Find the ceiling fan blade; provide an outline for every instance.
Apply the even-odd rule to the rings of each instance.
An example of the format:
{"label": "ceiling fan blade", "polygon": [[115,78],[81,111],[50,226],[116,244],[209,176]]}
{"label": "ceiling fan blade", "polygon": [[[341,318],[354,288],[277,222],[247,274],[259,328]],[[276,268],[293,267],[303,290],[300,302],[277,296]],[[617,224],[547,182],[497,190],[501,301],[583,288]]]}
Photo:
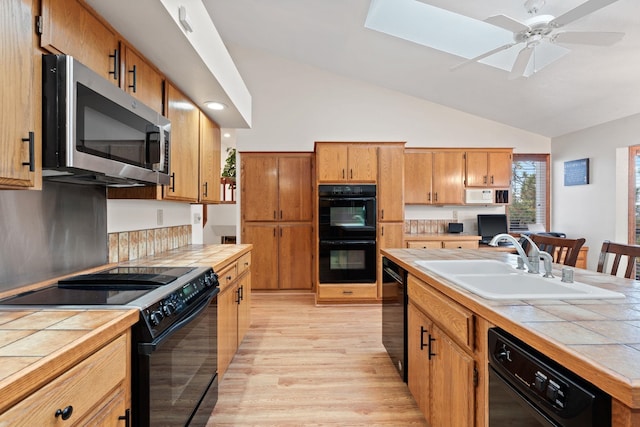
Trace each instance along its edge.
{"label": "ceiling fan blade", "polygon": [[587,0],[587,1],[550,21],[549,25],[554,28],[558,28],[568,24],[583,17],[604,7],[617,1],[618,0]]}
{"label": "ceiling fan blade", "polygon": [[555,43],[580,44],[584,44],[600,46],[609,46],[614,44],[619,41],[624,37],[625,33],[617,32],[561,32],[554,35],[550,40]]}
{"label": "ceiling fan blade", "polygon": [[510,31],[514,33],[518,33],[524,31],[529,31],[530,27],[521,22],[509,17],[505,15],[498,15],[492,16],[483,21],[499,27]]}
{"label": "ceiling fan blade", "polygon": [[484,53],[480,55],[450,67],[450,72],[455,70],[471,63],[479,61],[496,53],[513,47],[517,43],[509,43]]}
{"label": "ceiling fan blade", "polygon": [[516,59],[509,75],[509,80],[513,80],[523,76],[529,63],[529,62],[534,50],[534,46],[525,46],[519,53]]}

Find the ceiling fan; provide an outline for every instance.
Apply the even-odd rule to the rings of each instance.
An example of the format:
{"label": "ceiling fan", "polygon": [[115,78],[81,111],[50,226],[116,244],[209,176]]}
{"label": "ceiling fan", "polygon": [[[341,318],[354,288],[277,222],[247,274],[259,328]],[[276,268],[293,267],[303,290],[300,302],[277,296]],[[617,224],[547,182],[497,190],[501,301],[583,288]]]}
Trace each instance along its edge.
{"label": "ceiling fan", "polygon": [[[509,79],[515,79],[525,76],[531,59],[535,56],[536,50],[558,48],[555,43],[570,44],[581,44],[601,46],[608,46],[620,41],[625,34],[620,32],[595,32],[557,31],[559,29],[618,0],[587,0],[587,1],[557,17],[549,15],[538,15],[524,22],[519,21],[504,15],[498,15],[487,18],[485,22],[513,32],[513,42],[505,44],[454,66],[450,70],[454,70],[470,63],[477,62],[518,45],[522,44],[523,46],[518,53],[509,73]],[[542,1],[529,0],[524,4],[530,14],[535,14],[544,2]],[[556,59],[565,53],[559,52]],[[564,51],[568,52],[568,49],[560,48]]]}

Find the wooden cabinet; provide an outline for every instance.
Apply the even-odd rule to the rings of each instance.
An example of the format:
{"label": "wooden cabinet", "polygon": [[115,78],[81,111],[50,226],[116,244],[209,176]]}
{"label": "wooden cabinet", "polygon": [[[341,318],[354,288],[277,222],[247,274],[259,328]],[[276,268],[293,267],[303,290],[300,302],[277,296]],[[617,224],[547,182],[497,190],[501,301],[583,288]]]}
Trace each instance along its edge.
{"label": "wooden cabinet", "polygon": [[32,11],[32,0],[4,0],[0,6],[0,48],[3,59],[0,66],[3,82],[0,97],[0,120],[2,127],[0,146],[2,153],[0,160],[0,188],[29,188],[40,185],[41,178],[39,173],[41,166],[39,126],[36,125],[37,119],[36,113],[41,104],[41,70],[41,61],[33,46],[34,22]]}
{"label": "wooden cabinet", "polygon": [[443,235],[432,235],[428,237],[423,236],[416,238],[407,239],[406,244],[406,248],[417,249],[467,249],[477,249],[479,246],[479,236],[475,236],[455,235],[451,236]]}
{"label": "wooden cabinet", "polygon": [[313,228],[311,224],[305,223],[294,223],[280,224],[245,222],[242,227],[242,242],[253,244],[254,261],[253,266],[253,289],[268,290],[289,290],[293,289],[308,290],[313,289]]}
{"label": "wooden cabinet", "polygon": [[282,153],[278,154],[264,153],[241,153],[241,187],[242,195],[241,206],[242,218],[246,221],[311,221],[313,217],[313,208],[312,157],[311,153]]}
{"label": "wooden cabinet", "polygon": [[409,296],[408,315],[408,385],[411,392],[430,425],[437,426],[444,425],[465,427],[474,425],[475,415],[475,365],[473,355],[473,327],[474,321],[472,313],[411,275],[408,280],[408,290]]}
{"label": "wooden cabinet", "polygon": [[200,113],[198,108],[181,91],[171,84],[167,84],[168,103],[167,116],[171,123],[170,160],[170,171],[171,181],[169,185],[164,187],[164,198],[170,200],[176,200],[192,202],[197,202],[199,194],[199,144],[200,130],[199,125]]}
{"label": "wooden cabinet", "polygon": [[466,181],[465,183],[467,187],[504,187],[509,188],[511,184],[512,166],[512,149],[501,150],[467,151],[465,155],[466,159]]}
{"label": "wooden cabinet", "polygon": [[48,51],[70,55],[109,80],[116,86],[120,86],[120,54],[117,33],[111,28],[106,25],[82,2],[78,0],[42,0],[42,24],[40,45]]}
{"label": "wooden cabinet", "polygon": [[199,201],[203,203],[216,203],[220,201],[220,187],[219,183],[221,174],[220,170],[221,158],[221,135],[219,127],[200,110],[200,133],[199,142],[200,152],[199,156],[200,162],[199,197]]}
{"label": "wooden cabinet", "polygon": [[60,411],[66,411],[70,416],[67,422],[71,425],[129,426],[130,390],[129,378],[130,362],[129,333],[125,333],[85,359],[63,374],[41,387],[35,392],[0,415],[0,425],[15,425],[17,419],[20,425],[39,426],[56,426],[64,424]]}
{"label": "wooden cabinet", "polygon": [[433,150],[427,151],[419,149],[405,150],[405,204],[462,204],[464,199],[464,151]]}
{"label": "wooden cabinet", "polygon": [[121,88],[159,113],[163,113],[163,106],[164,88],[163,90],[164,79],[162,75],[148,62],[129,45],[122,43],[121,46],[122,57],[121,66]]}
{"label": "wooden cabinet", "polygon": [[365,143],[316,143],[317,183],[361,182],[359,183],[376,182],[377,176],[377,145]]}
{"label": "wooden cabinet", "polygon": [[398,144],[381,145],[378,149],[378,172],[377,189],[378,221],[387,222],[404,221],[404,143],[396,143]]}
{"label": "wooden cabinet", "polygon": [[251,277],[252,255],[250,252],[243,255],[238,259],[217,271],[221,290],[217,298],[218,304],[218,374],[220,380],[234,356],[250,325],[251,287]]}

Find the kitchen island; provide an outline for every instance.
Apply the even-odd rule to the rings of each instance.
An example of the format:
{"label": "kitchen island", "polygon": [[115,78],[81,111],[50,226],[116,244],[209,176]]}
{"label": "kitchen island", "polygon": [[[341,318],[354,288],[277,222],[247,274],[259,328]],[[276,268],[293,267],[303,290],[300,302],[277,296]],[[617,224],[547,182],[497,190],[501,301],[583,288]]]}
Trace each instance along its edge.
{"label": "kitchen island", "polygon": [[[450,281],[415,264],[419,260],[448,260],[491,259],[504,261],[516,266],[516,256],[496,251],[460,249],[453,250],[387,249],[382,254],[406,269],[409,275],[408,290],[410,305],[432,307],[427,314],[434,324],[446,333],[448,339],[456,344],[456,349],[462,349],[462,358],[473,358],[466,365],[476,370],[469,382],[478,384],[474,391],[468,390],[475,400],[470,409],[476,425],[483,426],[488,424],[487,405],[488,387],[487,374],[487,330],[495,326],[499,327],[535,348],[612,396],[612,426],[640,426],[640,286],[638,282],[581,269],[575,269],[575,280],[622,293],[627,298],[606,300],[487,300],[456,285]],[[412,365],[409,358],[409,385],[412,389]],[[562,265],[554,265],[554,274],[559,276]]]}

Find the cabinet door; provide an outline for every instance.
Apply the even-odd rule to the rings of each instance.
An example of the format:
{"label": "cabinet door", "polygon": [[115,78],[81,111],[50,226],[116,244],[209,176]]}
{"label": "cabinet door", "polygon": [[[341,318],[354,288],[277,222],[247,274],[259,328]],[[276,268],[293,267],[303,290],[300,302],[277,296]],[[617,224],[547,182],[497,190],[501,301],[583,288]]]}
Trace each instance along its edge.
{"label": "cabinet door", "polygon": [[242,193],[241,202],[241,206],[242,216],[245,221],[276,221],[279,215],[278,196],[278,160],[276,156],[253,155],[248,153],[241,153],[241,189]]}
{"label": "cabinet door", "polygon": [[432,197],[432,178],[433,156],[433,152],[407,152],[404,156],[404,174],[405,178],[404,189],[404,202],[407,204],[427,204],[431,203]]}
{"label": "cabinet door", "polygon": [[58,52],[73,56],[82,63],[107,79],[117,86],[120,84],[118,38],[115,32],[104,24],[78,0],[42,0],[42,7],[43,25],[40,43],[42,47],[52,52]]}
{"label": "cabinet door", "polygon": [[[431,321],[409,302],[407,310],[407,325],[408,377],[408,386],[418,406],[428,421],[430,421],[429,390],[430,378],[429,341],[429,334],[432,327]],[[431,423],[430,425],[448,425],[447,423],[439,424],[435,424]],[[464,394],[461,398],[467,398]]]}
{"label": "cabinet door", "polygon": [[278,229],[278,225],[264,224],[247,224],[245,223],[242,228],[242,242],[253,244],[251,265],[252,273],[252,289],[269,290],[278,289]]}
{"label": "cabinet door", "polygon": [[250,317],[251,307],[251,272],[249,272],[241,277],[238,282],[238,287],[240,303],[239,303],[237,311],[237,345],[239,346],[247,332],[250,326],[251,321]]}
{"label": "cabinet door", "polygon": [[331,143],[329,144],[317,144],[316,149],[316,154],[317,174],[318,182],[343,182],[347,180],[347,168],[348,150],[346,144]]}
{"label": "cabinet door", "polygon": [[130,46],[124,45],[122,49],[124,56],[122,71],[122,88],[145,104],[161,114],[163,113],[163,76],[158,72],[144,59],[133,50]]}
{"label": "cabinet door", "polygon": [[509,152],[488,152],[488,166],[489,184],[493,187],[510,187],[512,171],[512,154]]}
{"label": "cabinet door", "polygon": [[170,159],[170,169],[171,181],[170,185],[164,187],[164,199],[198,202],[199,190],[199,139],[199,109],[183,94],[175,86],[168,84],[168,117],[171,122]]}
{"label": "cabinet door", "polygon": [[36,65],[33,52],[33,36],[32,0],[4,0],[0,6],[0,37],[2,41],[0,49],[3,59],[0,64],[0,72],[4,81],[0,95],[0,120],[2,127],[0,142],[2,153],[0,160],[0,186],[30,187],[34,185],[35,173],[29,169],[30,156],[35,156],[38,148],[34,146],[34,152],[30,152],[29,137],[35,138],[35,126],[34,111],[41,101],[36,99],[34,87],[35,76],[34,72]]}
{"label": "cabinet door", "polygon": [[486,187],[489,185],[488,178],[487,152],[475,152],[471,151],[466,153],[466,186],[471,187]]}
{"label": "cabinet door", "polygon": [[221,291],[217,298],[218,308],[217,324],[218,350],[218,372],[221,377],[230,363],[237,349],[238,337],[237,333],[238,329],[238,318],[237,314],[238,306],[237,299],[238,295],[236,283]]}
{"label": "cabinet door", "polygon": [[279,226],[278,263],[279,289],[312,289],[313,255],[312,246],[313,236],[313,230],[311,225],[307,224],[289,224]]}
{"label": "cabinet door", "polygon": [[354,144],[348,146],[348,161],[347,180],[355,182],[376,182],[377,176],[377,146],[368,144]]}
{"label": "cabinet door", "polygon": [[292,157],[285,156],[278,158],[278,170],[277,174],[278,178],[278,194],[279,220],[284,221],[311,221],[313,216],[312,211],[313,204],[312,197],[312,159],[310,154]]}
{"label": "cabinet door", "polygon": [[404,146],[399,144],[392,146],[381,146],[378,150],[378,184],[377,188],[378,198],[378,221],[402,221],[404,218]]}
{"label": "cabinet door", "polygon": [[436,151],[433,156],[433,168],[432,172],[433,182],[433,192],[432,203],[439,204],[460,204],[463,202],[464,162],[464,152],[456,152]]}
{"label": "cabinet door", "polygon": [[200,154],[200,187],[199,200],[204,203],[215,203],[220,201],[220,173],[221,151],[220,128],[210,119],[205,114],[200,111],[200,136],[199,140]]}
{"label": "cabinet door", "polygon": [[431,346],[432,357],[430,372],[430,395],[431,404],[428,421],[434,426],[468,427],[474,425],[474,415],[475,399],[473,375],[474,369],[473,359],[448,338],[436,327],[432,327],[431,333],[432,337]]}

